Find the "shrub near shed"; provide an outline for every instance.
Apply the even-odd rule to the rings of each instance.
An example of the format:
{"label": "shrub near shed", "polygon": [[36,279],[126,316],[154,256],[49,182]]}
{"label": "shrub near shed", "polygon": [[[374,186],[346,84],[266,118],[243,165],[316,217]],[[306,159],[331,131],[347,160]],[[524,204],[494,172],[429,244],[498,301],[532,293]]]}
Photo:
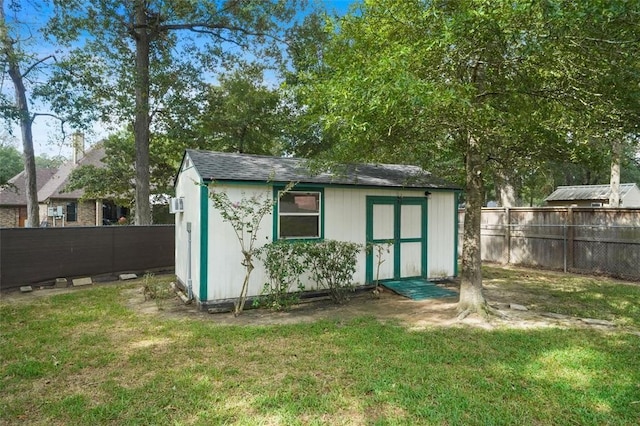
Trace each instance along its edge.
{"label": "shrub near shed", "polygon": [[264,284],[263,296],[259,302],[277,310],[284,309],[298,302],[299,298],[299,291],[304,291],[304,286],[301,281],[301,275],[307,270],[318,288],[326,289],[333,302],[340,304],[348,301],[348,293],[354,290],[353,278],[356,268],[356,255],[364,248],[359,244],[350,242],[331,240],[326,240],[321,242],[308,242],[280,241],[263,246],[259,252],[259,257],[263,261],[269,277],[269,282]]}

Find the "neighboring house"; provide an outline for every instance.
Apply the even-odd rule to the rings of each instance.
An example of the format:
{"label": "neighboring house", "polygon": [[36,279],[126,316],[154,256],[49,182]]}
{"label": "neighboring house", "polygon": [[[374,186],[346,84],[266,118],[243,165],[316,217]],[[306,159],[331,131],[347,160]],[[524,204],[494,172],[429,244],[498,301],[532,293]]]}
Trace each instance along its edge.
{"label": "neighboring house", "polygon": [[[0,227],[10,228],[19,227],[24,227],[27,216],[27,210],[26,189],[25,172],[23,171],[8,181],[8,185],[0,190]],[[36,171],[36,180],[37,188],[39,191],[49,179],[56,173],[57,169],[53,168],[38,168]]]}
{"label": "neighboring house", "polygon": [[[106,154],[101,144],[94,145],[85,154],[83,136],[74,135],[74,146],[73,159],[63,164],[57,169],[42,169],[38,171],[37,182],[38,189],[39,221],[41,227],[96,226],[107,224],[116,223],[119,218],[128,214],[128,209],[115,205],[112,201],[99,199],[81,200],[84,194],[83,190],[66,191],[72,171],[83,165],[103,166],[102,160]],[[22,227],[26,218],[26,197],[24,187],[24,171],[11,180],[14,185],[3,189],[0,193],[0,227]]]}
{"label": "neighboring house", "polygon": [[[256,196],[277,200],[280,192],[289,182],[296,182],[296,186],[275,203],[273,213],[265,217],[258,232],[259,245],[281,239],[323,240],[328,239],[374,244],[391,243],[389,252],[384,251],[378,279],[427,278],[443,278],[457,275],[457,201],[460,188],[446,182],[415,166],[366,164],[345,166],[344,172],[339,174],[320,173],[314,176],[308,172],[303,159],[285,158],[186,150],[175,183],[178,208],[175,217],[176,228],[175,270],[179,283],[191,292],[200,306],[238,297],[245,273],[239,244],[231,225],[223,221],[219,211],[214,208],[209,196],[212,189],[226,192],[231,201],[240,201],[243,197]],[[359,253],[354,282],[359,284],[372,283],[375,279],[375,250]],[[256,260],[247,296],[259,296],[267,277],[263,266]]]}
{"label": "neighboring house", "polygon": [[[590,185],[560,186],[551,194],[545,200],[547,206],[566,206],[589,207],[609,207],[610,184],[605,185]],[[635,183],[620,184],[620,191],[621,207],[640,207],[640,190]]]}

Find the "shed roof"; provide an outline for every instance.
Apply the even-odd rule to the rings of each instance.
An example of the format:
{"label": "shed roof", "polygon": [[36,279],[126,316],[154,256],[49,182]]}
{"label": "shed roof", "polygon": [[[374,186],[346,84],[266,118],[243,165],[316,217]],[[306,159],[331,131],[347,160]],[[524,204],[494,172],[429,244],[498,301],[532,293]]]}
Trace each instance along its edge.
{"label": "shed roof", "polygon": [[312,172],[307,159],[277,157],[231,153],[225,153],[190,149],[185,152],[204,181],[241,181],[288,182],[292,181],[300,183],[369,186],[384,187],[419,188],[460,190],[456,185],[439,178],[417,166],[390,164],[353,164],[337,166],[334,171]]}
{"label": "shed roof", "polygon": [[[24,170],[9,180],[9,185],[4,188],[0,189],[0,205],[7,206],[24,206],[27,204],[26,195],[26,174]],[[52,176],[57,172],[57,168],[36,168],[36,180],[37,190],[40,191],[41,189]]]}
{"label": "shed roof", "polygon": [[[565,186],[560,186],[551,194],[544,201],[563,201],[586,200],[608,200],[611,190],[609,183],[604,185],[587,185]],[[637,190],[636,183],[626,183],[624,184],[620,184],[620,197],[622,198],[636,187]]]}

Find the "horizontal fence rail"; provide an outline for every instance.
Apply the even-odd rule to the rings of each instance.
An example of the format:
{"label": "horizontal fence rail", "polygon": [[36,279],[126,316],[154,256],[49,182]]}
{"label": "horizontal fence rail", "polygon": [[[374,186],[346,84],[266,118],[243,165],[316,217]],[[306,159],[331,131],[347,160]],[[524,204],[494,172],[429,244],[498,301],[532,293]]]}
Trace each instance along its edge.
{"label": "horizontal fence rail", "polygon": [[[482,259],[486,261],[517,265],[591,274],[601,274],[628,279],[636,280],[640,279],[640,209],[572,208],[517,208],[505,209],[487,208],[482,211],[481,231]],[[464,211],[459,211],[460,237],[464,224]],[[458,245],[462,248],[462,239]]]}
{"label": "horizontal fence rail", "polygon": [[51,281],[61,277],[67,278],[126,272],[135,272],[165,268],[173,268],[175,260],[174,250],[175,234],[173,225],[155,225],[151,226],[123,226],[48,228],[0,228],[0,289],[4,290],[30,284]]}

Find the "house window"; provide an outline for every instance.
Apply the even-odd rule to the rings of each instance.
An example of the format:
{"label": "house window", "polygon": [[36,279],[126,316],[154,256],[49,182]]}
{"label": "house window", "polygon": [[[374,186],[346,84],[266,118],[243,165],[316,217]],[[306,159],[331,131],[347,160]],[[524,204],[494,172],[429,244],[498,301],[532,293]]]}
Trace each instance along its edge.
{"label": "house window", "polygon": [[317,191],[291,191],[286,193],[278,192],[277,234],[277,239],[296,238],[321,238],[321,203],[322,201],[321,192]]}
{"label": "house window", "polygon": [[68,202],[66,206],[66,221],[69,222],[73,222],[77,221],[77,203],[75,202]]}

